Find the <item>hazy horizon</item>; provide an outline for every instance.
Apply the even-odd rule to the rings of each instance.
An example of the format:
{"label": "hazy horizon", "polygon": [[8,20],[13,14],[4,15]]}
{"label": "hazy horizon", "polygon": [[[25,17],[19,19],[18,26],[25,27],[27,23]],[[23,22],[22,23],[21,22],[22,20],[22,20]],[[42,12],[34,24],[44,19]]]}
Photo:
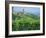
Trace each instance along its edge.
{"label": "hazy horizon", "polygon": [[38,15],[40,14],[40,8],[38,7],[12,7],[12,11],[15,12],[23,12],[23,10],[24,8],[24,12],[26,13],[29,12],[27,13],[32,13]]}

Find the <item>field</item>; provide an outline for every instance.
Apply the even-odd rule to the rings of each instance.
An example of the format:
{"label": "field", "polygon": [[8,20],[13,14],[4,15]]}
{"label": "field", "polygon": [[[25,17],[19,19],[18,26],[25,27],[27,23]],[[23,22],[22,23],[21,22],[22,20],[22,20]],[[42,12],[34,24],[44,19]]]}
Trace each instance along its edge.
{"label": "field", "polygon": [[12,31],[22,31],[35,30],[40,30],[40,16],[30,13],[27,13],[23,12],[25,13],[21,12],[15,13],[17,12],[13,13],[12,14]]}

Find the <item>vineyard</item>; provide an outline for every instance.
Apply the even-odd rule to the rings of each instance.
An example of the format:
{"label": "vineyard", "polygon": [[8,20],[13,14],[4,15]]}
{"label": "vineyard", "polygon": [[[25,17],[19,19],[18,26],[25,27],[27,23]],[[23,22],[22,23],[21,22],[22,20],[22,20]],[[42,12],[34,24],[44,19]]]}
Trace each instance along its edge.
{"label": "vineyard", "polygon": [[32,14],[26,13],[25,14],[21,12],[17,13],[12,13],[12,31],[21,31],[34,30],[40,30],[40,17],[36,15]]}

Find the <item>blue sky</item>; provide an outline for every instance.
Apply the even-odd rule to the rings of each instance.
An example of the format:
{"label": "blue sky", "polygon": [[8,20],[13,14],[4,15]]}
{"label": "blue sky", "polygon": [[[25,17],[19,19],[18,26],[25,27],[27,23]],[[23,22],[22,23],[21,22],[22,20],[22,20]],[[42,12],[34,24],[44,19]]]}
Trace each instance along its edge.
{"label": "blue sky", "polygon": [[37,14],[41,13],[40,12],[40,8],[38,7],[13,7],[13,12],[20,12],[21,11],[22,12],[24,8],[24,12],[32,13]]}

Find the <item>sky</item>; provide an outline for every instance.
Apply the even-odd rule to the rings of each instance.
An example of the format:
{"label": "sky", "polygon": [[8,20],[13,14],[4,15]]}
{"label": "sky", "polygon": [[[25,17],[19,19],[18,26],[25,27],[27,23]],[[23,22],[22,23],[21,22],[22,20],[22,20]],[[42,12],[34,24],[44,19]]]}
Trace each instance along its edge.
{"label": "sky", "polygon": [[21,12],[19,11],[23,12],[23,8],[25,13],[30,13],[39,14],[40,12],[40,8],[38,7],[14,7],[12,8],[13,12]]}

